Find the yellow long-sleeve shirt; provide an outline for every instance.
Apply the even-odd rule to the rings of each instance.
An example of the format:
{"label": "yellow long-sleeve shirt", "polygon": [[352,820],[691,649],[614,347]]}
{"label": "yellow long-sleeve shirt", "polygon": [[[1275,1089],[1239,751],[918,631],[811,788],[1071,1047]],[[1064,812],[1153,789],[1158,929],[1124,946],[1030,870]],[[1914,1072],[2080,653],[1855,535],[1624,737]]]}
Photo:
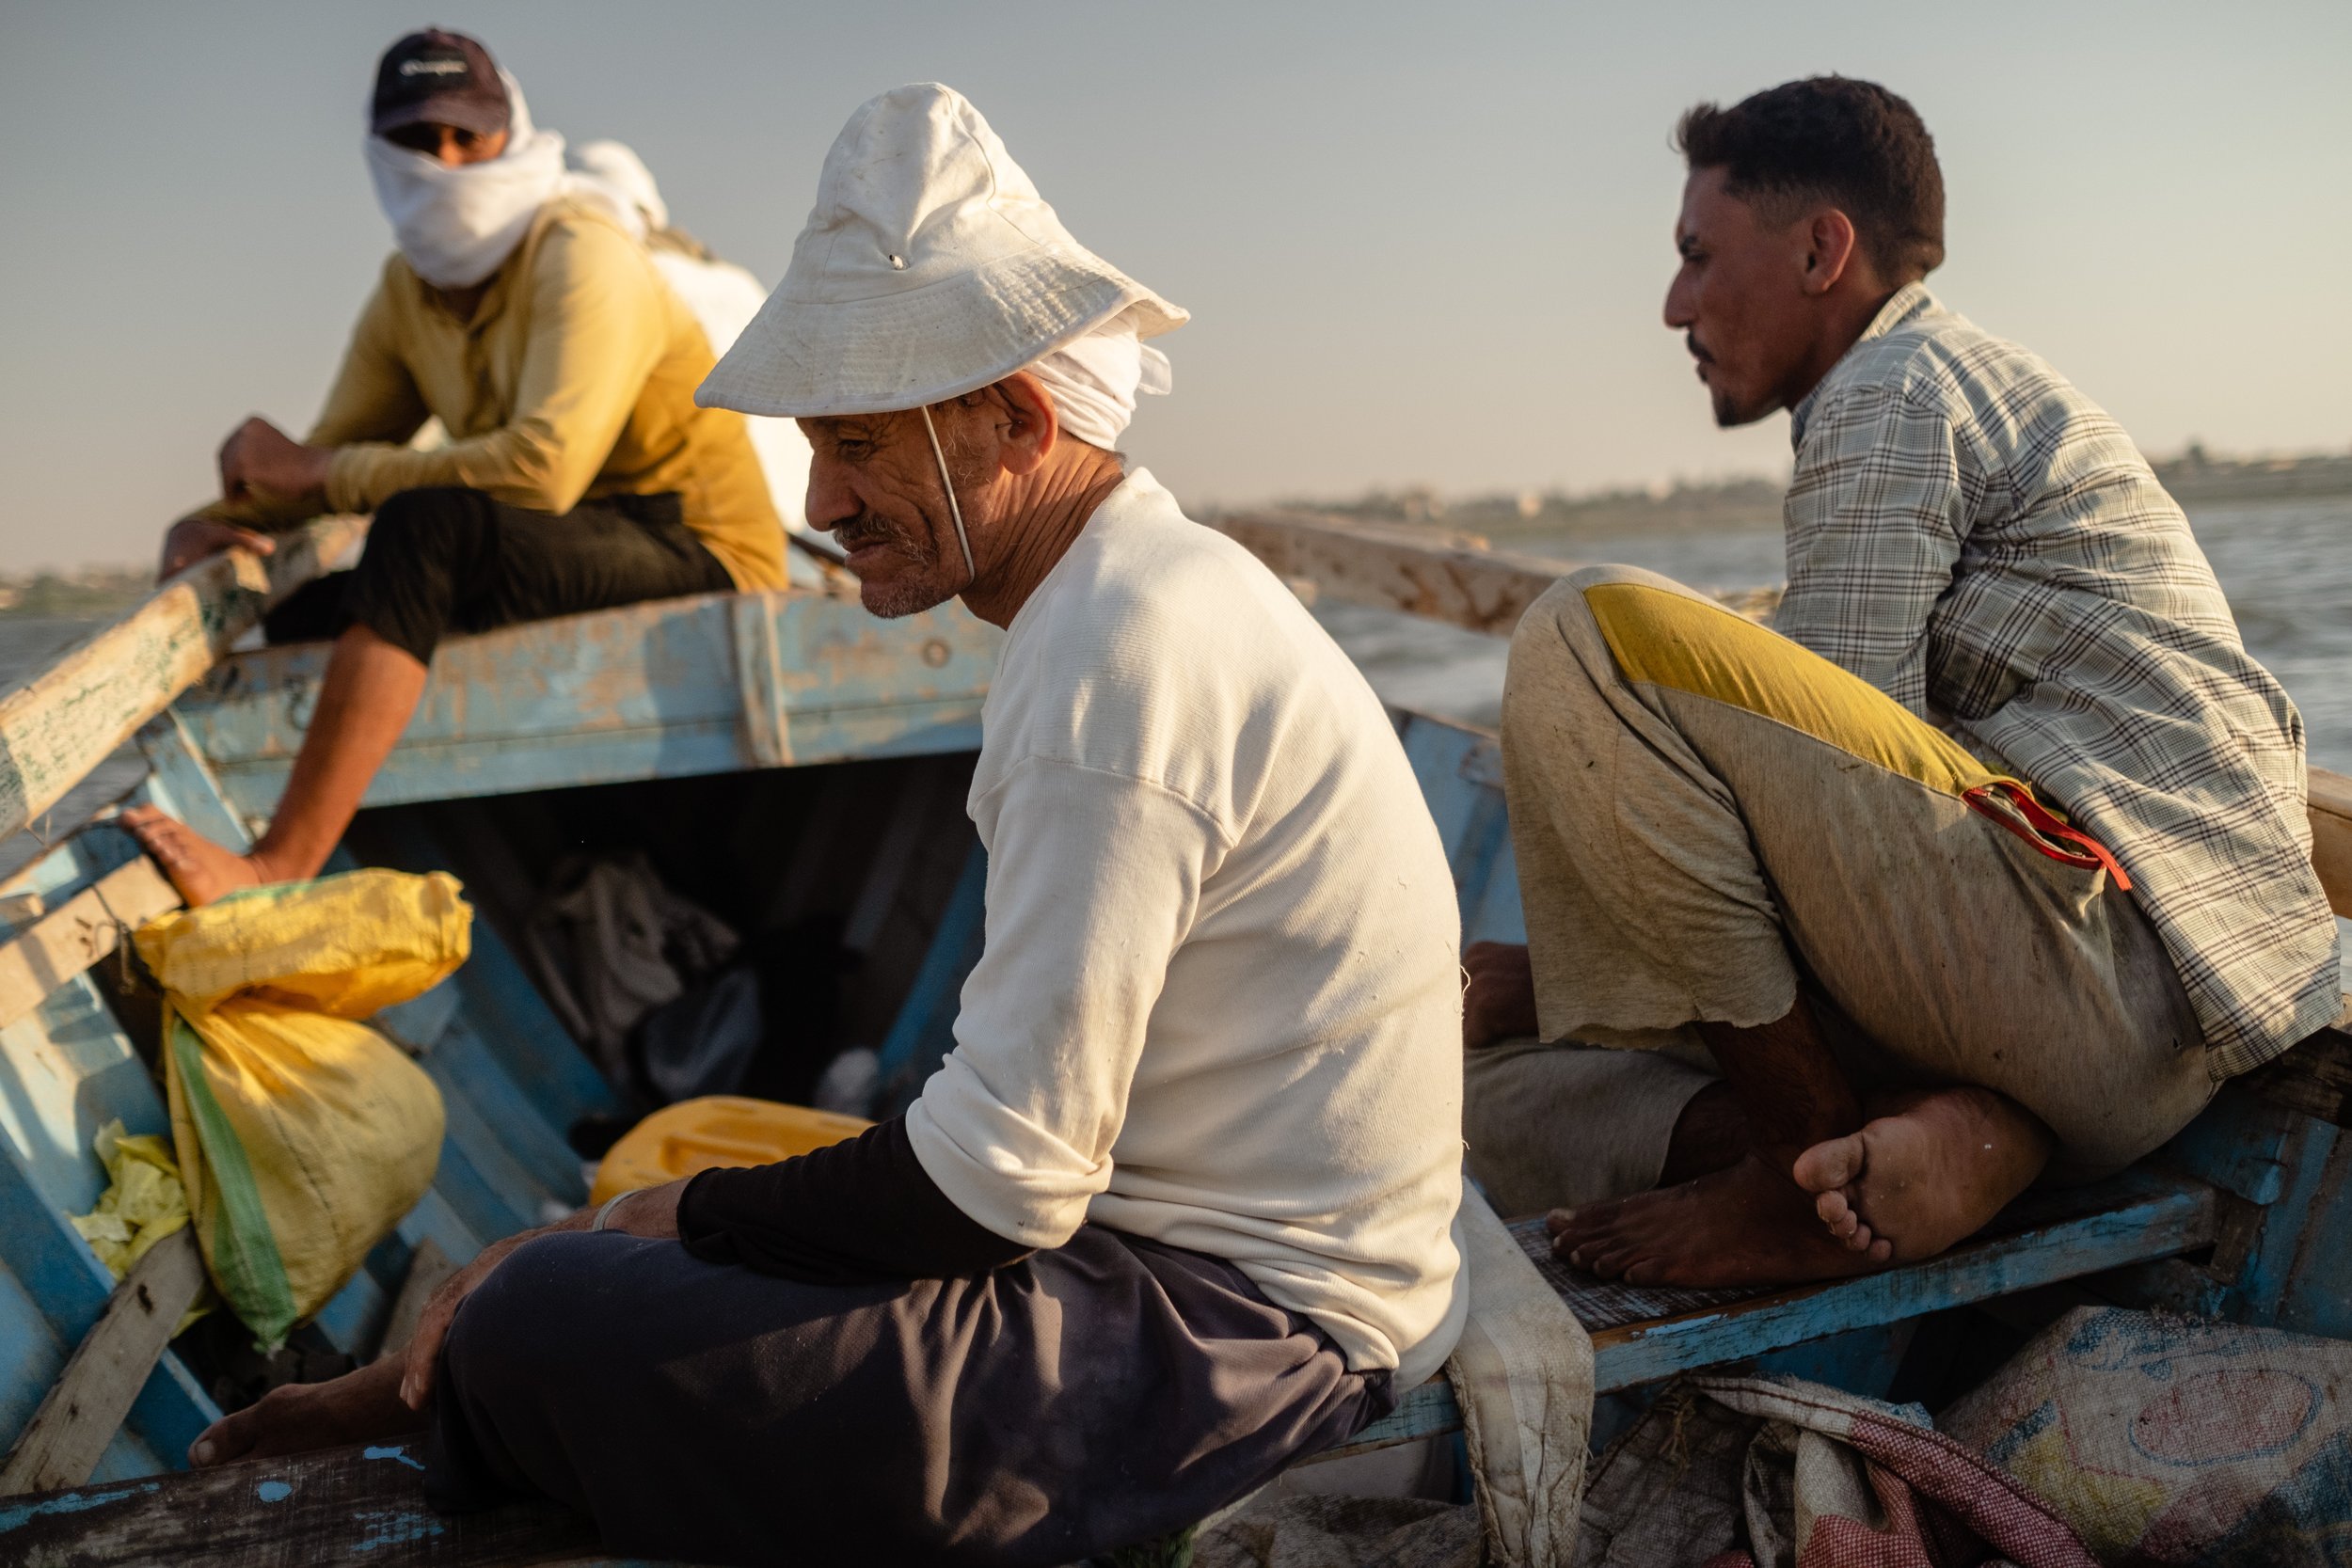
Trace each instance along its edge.
{"label": "yellow long-sleeve shirt", "polygon": [[[401,490],[436,485],[469,485],[510,504],[560,515],[581,501],[620,494],[680,493],[684,521],[744,591],[784,586],[784,533],[740,414],[694,405],[693,391],[715,361],[703,329],[638,245],[598,211],[561,202],[546,209],[514,256],[492,277],[470,319],[461,321],[396,253],[362,313],[326,404],[305,442],[336,448],[326,483],[329,510],[366,513]],[[316,509],[274,498],[209,506],[203,514],[264,529],[290,526]],[[451,439],[427,451],[405,445],[430,416],[437,417]]]}

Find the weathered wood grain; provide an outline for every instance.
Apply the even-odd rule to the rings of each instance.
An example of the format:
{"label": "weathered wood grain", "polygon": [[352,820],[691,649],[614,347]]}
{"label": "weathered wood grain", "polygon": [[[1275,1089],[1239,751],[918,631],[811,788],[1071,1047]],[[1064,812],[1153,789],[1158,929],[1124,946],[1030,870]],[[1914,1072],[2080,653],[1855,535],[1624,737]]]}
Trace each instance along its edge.
{"label": "weathered wood grain", "polygon": [[[842,760],[972,751],[978,745],[978,720],[1003,635],[953,604],[889,622],[821,593],[695,595],[510,626],[440,644],[417,711],[363,800],[368,807]],[[299,750],[330,648],[307,642],[233,656],[175,707],[241,815],[266,818]]]}
{"label": "weathered wood grain", "polygon": [[116,949],[122,926],[136,927],[181,905],[179,895],[148,859],[140,855],[42,917],[25,932],[0,949],[0,1029],[29,1014],[58,986],[90,968]]}
{"label": "weathered wood grain", "polygon": [[2339,1126],[2352,1126],[2352,1002],[2348,1002],[2333,1025],[2305,1039],[2277,1058],[2243,1077],[2244,1085],[2272,1102]]}
{"label": "weathered wood grain", "polygon": [[267,609],[345,550],[365,526],[362,518],[328,517],[280,537],[276,553],[265,561],[239,549],[207,559],[169,580],[143,604],[74,647],[32,682],[0,701],[0,837],[16,832],[51,806],[144,723],[197,681]]}
{"label": "weathered wood grain", "polygon": [[2316,767],[2308,772],[2308,808],[2313,834],[2313,862],[2335,913],[2352,918],[2352,777]]}
{"label": "weathered wood grain", "polygon": [[[132,1133],[168,1133],[169,1120],[162,1091],[101,988],[111,977],[91,971],[66,979],[33,1013],[0,1030],[0,1449],[12,1444],[113,1299],[119,1285],[67,1218],[90,1210],[108,1181],[91,1151],[92,1138],[109,1120],[119,1119]],[[116,1478],[170,1463],[219,1413],[180,1357],[167,1351],[158,1360],[97,1473]],[[61,907],[126,863],[131,848],[123,834],[107,832],[75,836],[31,868],[24,884]]]}
{"label": "weathered wood grain", "polygon": [[[1366,523],[1305,513],[1275,512],[1226,515],[1215,523],[1295,587],[1343,601],[1390,609],[1490,635],[1509,637],[1526,609],[1558,579],[1584,563],[1492,548],[1482,537],[1406,525]],[[1761,587],[1713,591],[1725,606],[1752,619],[1768,620],[1780,591]]]}
{"label": "weathered wood grain", "polygon": [[131,1269],[0,1466],[0,1497],[78,1485],[87,1480],[145,1385],[176,1327],[205,1282],[205,1268],[193,1230],[183,1228],[153,1245]]}
{"label": "weathered wood grain", "polygon": [[1478,537],[1406,527],[1359,523],[1297,512],[1223,515],[1216,526],[1255,554],[1287,582],[1311,584],[1316,593],[1348,602],[1389,608],[1490,635],[1508,636],[1528,606],[1576,564],[1490,548]]}
{"label": "weathered wood grain", "polygon": [[421,1442],[364,1446],[55,1493],[0,1505],[0,1561],[60,1568],[118,1568],[130,1564],[169,1564],[176,1568],[303,1568],[362,1563],[377,1568],[501,1568],[504,1565],[575,1561],[599,1556],[588,1523],[549,1505],[520,1503],[461,1515],[440,1515],[423,1498]]}

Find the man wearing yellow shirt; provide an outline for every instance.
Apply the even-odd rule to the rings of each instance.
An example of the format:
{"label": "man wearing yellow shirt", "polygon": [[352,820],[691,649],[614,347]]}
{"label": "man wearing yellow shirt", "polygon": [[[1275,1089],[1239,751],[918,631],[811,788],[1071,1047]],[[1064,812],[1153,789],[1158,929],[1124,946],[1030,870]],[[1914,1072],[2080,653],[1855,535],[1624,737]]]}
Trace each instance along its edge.
{"label": "man wearing yellow shirt", "polygon": [[[380,61],[366,150],[376,190],[399,243],[361,316],[320,420],[299,444],[262,419],[247,419],[220,451],[222,499],[173,526],[164,550],[166,576],[222,547],[271,551],[270,534],[326,511],[374,513],[368,546],[355,570],[312,585],[272,618],[272,635],[335,635],[336,642],[310,726],[267,832],[241,856],[147,807],[123,818],[192,905],[246,886],[316,875],[414,709],[440,637],[654,598],[784,585],[784,535],[740,414],[694,406],[693,391],[715,361],[704,331],[625,227],[602,187],[564,171],[562,137],[532,126],[517,87],[474,39],[434,29],[400,40]],[[449,439],[425,451],[408,443],[435,417]]]}

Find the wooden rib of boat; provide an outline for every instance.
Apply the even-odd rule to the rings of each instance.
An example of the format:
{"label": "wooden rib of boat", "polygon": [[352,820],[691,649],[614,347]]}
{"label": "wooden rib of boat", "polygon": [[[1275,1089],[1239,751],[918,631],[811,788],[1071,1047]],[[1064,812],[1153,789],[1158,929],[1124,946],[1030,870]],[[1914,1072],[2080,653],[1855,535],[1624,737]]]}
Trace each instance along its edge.
{"label": "wooden rib of boat", "polygon": [[[904,1102],[948,1048],[957,992],[978,953],[983,859],[961,808],[999,634],[952,607],[887,624],[824,592],[670,600],[450,641],[437,657],[423,704],[344,843],[348,862],[457,872],[481,910],[472,961],[442,988],[378,1020],[440,1085],[449,1127],[434,1188],[298,1338],[314,1361],[374,1354],[436,1273],[586,1196],[574,1127],[622,1113],[625,1101],[559,1022],[518,956],[523,923],[559,860],[580,847],[644,850],[668,879],[762,942],[796,1006],[762,1058],[771,1093],[804,1096],[818,1065],[846,1044],[880,1049],[884,1107]],[[409,1453],[394,1446],[185,1474],[182,1455],[229,1390],[219,1335],[166,1342],[194,1250],[159,1248],[119,1288],[66,1219],[91,1207],[103,1183],[90,1142],[109,1118],[150,1132],[167,1125],[151,1070],[153,1011],[113,974],[119,933],[178,902],[127,835],[102,823],[70,835],[0,891],[0,1560],[55,1563],[487,1563],[602,1560],[576,1521],[530,1506],[446,1520],[424,1510]],[[1592,1332],[1601,1391],[1631,1390],[1688,1369],[1752,1361],[1879,1393],[1922,1323],[2046,1314],[2051,1299],[2106,1299],[2352,1338],[2352,1037],[2336,1027],[2236,1084],[2156,1157],[2107,1184],[2025,1199],[1972,1243],[1936,1259],[1833,1285],[1761,1292],[1649,1291],[1576,1276],[1549,1260],[1531,1221],[1517,1227],[1532,1257]],[[150,769],[133,793],[237,846],[273,804],[315,699],[324,648],[294,645],[221,657],[262,610],[352,542],[354,520],[326,519],[268,564],[227,557],[197,567],[0,704],[0,833],[32,823],[128,736]],[[1299,588],[1502,635],[1562,566],[1444,537],[1272,514],[1221,524]],[[1523,936],[1494,736],[1470,726],[1400,710],[1396,725],[1447,847],[1468,941]],[[2312,771],[2314,856],[2337,911],[2352,914],[2352,779]],[[1460,1417],[1441,1378],[1334,1455],[1453,1432]]]}

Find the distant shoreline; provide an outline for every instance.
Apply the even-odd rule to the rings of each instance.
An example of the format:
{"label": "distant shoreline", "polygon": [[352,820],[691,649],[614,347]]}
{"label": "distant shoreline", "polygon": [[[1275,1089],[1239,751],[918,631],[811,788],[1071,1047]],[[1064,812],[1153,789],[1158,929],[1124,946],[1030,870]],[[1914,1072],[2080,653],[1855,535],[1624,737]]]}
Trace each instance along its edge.
{"label": "distant shoreline", "polygon": [[[1641,490],[1630,489],[1576,495],[1554,491],[1446,499],[1426,488],[1374,492],[1344,501],[1293,500],[1281,503],[1280,510],[1309,511],[1368,521],[1420,524],[1506,542],[1536,535],[1601,537],[1632,532],[1714,532],[1778,530],[1785,481],[1758,476]],[[2187,503],[2310,499],[2352,495],[2352,452],[2269,458],[2217,458],[2193,446],[2183,454],[2151,461],[2157,476],[2176,500]]]}
{"label": "distant shoreline", "polygon": [[155,587],[152,568],[98,564],[63,571],[48,570],[25,574],[0,574],[0,617],[31,621],[52,619],[64,621],[84,620],[115,614],[139,602]]}
{"label": "distant shoreline", "polygon": [[[1535,535],[1604,537],[1633,532],[1715,532],[1778,530],[1784,482],[1756,476],[1643,490],[1499,494],[1447,499],[1425,488],[1372,492],[1350,500],[1288,500],[1272,509],[1310,511],[1370,521],[1422,524],[1509,542]],[[2214,457],[2194,445],[2182,454],[2151,462],[2169,492],[2182,503],[2308,499],[2352,495],[2352,452],[2266,458]],[[0,618],[83,620],[111,616],[139,602],[154,586],[151,568],[142,565],[103,564],[0,575]]]}

